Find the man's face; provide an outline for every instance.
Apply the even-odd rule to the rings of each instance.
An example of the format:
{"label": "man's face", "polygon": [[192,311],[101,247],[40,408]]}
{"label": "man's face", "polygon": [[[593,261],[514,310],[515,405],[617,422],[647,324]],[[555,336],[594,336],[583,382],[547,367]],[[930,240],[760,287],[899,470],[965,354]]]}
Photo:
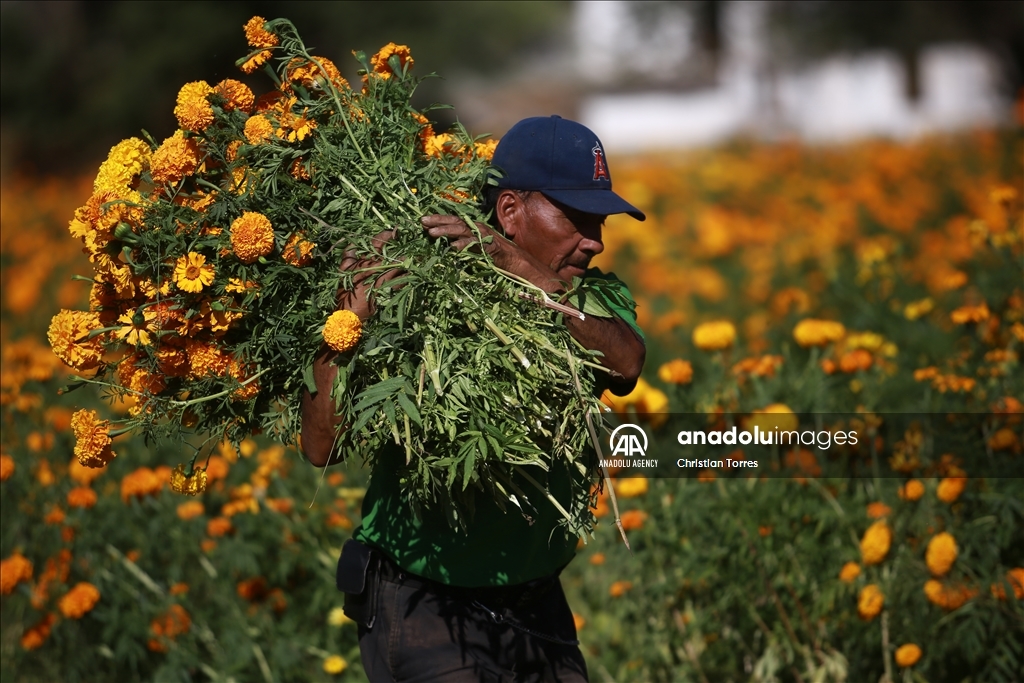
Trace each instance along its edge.
{"label": "man's face", "polygon": [[546,197],[541,192],[532,192],[525,198],[526,220],[526,229],[515,236],[515,244],[548,266],[567,282],[571,282],[573,277],[582,277],[592,258],[603,251],[602,229],[606,216],[581,212]]}

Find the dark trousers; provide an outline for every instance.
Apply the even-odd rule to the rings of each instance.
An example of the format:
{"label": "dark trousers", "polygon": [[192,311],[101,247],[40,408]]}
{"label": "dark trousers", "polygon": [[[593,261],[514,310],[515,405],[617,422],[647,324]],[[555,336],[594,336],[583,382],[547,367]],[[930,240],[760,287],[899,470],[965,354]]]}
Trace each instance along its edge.
{"label": "dark trousers", "polygon": [[586,664],[577,643],[574,620],[557,576],[537,587],[470,590],[451,588],[385,567],[369,583],[368,590],[376,591],[371,629],[359,621],[359,640],[362,662],[370,681],[449,682],[550,682],[578,683],[588,681]]}

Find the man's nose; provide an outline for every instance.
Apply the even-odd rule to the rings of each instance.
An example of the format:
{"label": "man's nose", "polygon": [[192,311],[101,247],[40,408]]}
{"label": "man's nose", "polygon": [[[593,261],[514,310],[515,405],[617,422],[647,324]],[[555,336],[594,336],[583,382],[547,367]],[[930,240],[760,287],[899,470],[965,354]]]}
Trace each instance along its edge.
{"label": "man's nose", "polygon": [[592,257],[604,252],[604,246],[601,240],[584,237],[579,244],[579,250],[586,253]]}

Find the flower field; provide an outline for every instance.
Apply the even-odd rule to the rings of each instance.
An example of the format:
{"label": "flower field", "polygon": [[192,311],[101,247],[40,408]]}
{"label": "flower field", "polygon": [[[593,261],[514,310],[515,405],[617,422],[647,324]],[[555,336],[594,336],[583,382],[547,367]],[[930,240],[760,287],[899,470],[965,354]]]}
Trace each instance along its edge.
{"label": "flower field", "polygon": [[[618,539],[606,493],[597,496],[598,528],[563,575],[593,680],[628,681],[1018,680],[1024,660],[1024,480],[993,475],[1023,471],[1024,378],[1019,359],[1024,343],[1024,143],[1019,132],[986,131],[901,145],[873,141],[832,148],[741,143],[696,152],[614,159],[616,189],[648,215],[646,223],[612,217],[597,264],[631,284],[649,346],[645,379],[631,396],[609,401],[617,413],[671,433],[671,413],[856,412],[868,427],[893,412],[983,414],[976,450],[936,441],[910,427],[898,440],[873,439],[843,456],[875,465],[875,477],[822,479],[813,450],[783,452],[787,478],[620,479],[615,488],[632,552]],[[131,406],[85,388],[62,394],[72,374],[51,352],[45,333],[57,310],[88,307],[89,283],[70,278],[91,268],[67,224],[92,191],[92,174],[79,179],[3,178],[0,244],[2,264],[2,414],[0,578],[0,677],[4,680],[361,680],[355,627],[342,616],[333,576],[338,551],[357,521],[366,474],[356,462],[331,468],[323,477],[294,451],[263,438],[220,447],[206,470],[207,490],[194,498],[171,492],[172,467],[183,460],[183,444],[114,436],[115,456],[104,469],[83,468],[74,455],[73,412],[87,407],[106,420],[126,416]]]}

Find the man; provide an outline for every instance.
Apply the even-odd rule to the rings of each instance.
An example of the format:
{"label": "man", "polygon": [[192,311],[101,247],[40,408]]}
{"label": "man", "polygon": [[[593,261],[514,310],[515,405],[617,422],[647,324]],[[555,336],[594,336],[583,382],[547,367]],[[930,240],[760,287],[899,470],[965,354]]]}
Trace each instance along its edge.
{"label": "man", "polygon": [[[345,546],[338,566],[338,586],[346,592],[346,612],[358,622],[362,660],[370,680],[475,681],[587,681],[586,666],[578,647],[573,620],[557,575],[574,556],[577,542],[558,526],[558,513],[548,501],[539,499],[532,519],[490,504],[478,504],[465,532],[451,529],[441,510],[427,510],[418,519],[398,494],[405,453],[385,454],[373,473],[363,504],[363,522]],[[483,244],[466,224],[452,216],[425,216],[421,222],[430,237],[448,240],[454,249],[484,248],[497,266],[526,279],[554,295],[565,292],[575,277],[605,277],[588,265],[603,249],[601,231],[606,215],[625,212],[643,221],[643,214],[614,193],[602,145],[591,131],[577,123],[554,116],[523,119],[498,144],[492,163],[503,173],[497,188],[488,190],[496,231],[479,224]],[[622,396],[634,388],[645,360],[645,346],[632,309],[609,302],[617,317],[565,318],[568,331],[585,347],[602,353],[601,362],[611,371],[610,390]],[[316,467],[328,465],[339,423],[331,396],[335,375],[332,353],[324,351],[313,364],[317,393],[304,395],[302,445],[307,456]],[[373,313],[367,286],[362,282],[344,296],[341,305],[365,319]],[[554,494],[568,486],[571,473],[553,468],[547,483]],[[624,284],[610,280],[631,301]]]}

